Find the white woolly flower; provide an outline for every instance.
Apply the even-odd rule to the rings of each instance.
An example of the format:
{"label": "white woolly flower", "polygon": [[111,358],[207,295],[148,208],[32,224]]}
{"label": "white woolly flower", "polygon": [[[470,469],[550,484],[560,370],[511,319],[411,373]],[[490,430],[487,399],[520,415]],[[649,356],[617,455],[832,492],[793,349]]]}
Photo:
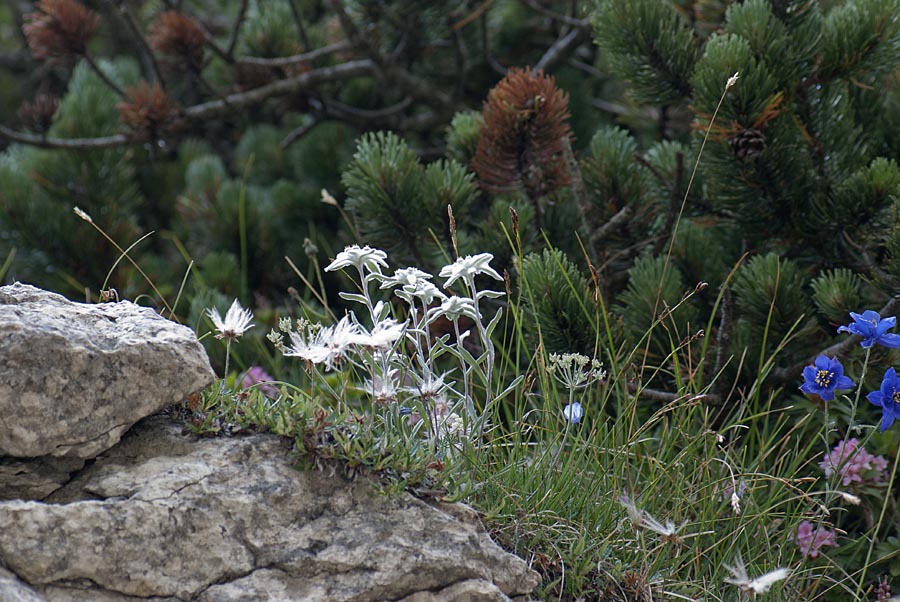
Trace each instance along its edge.
{"label": "white woolly flower", "polygon": [[398,398],[397,375],[399,370],[390,368],[385,375],[377,375],[372,379],[367,379],[364,384],[365,392],[373,396],[373,402],[383,405],[389,403],[396,402]]}
{"label": "white woolly flower", "polygon": [[476,255],[459,258],[452,264],[443,267],[438,275],[442,278],[447,278],[444,284],[444,288],[448,288],[457,280],[461,278],[468,284],[474,283],[474,277],[479,274],[485,274],[497,280],[504,280],[489,264],[493,257],[491,253],[481,253]]}
{"label": "white woolly flower", "polygon": [[451,321],[456,321],[462,316],[466,316],[478,320],[478,314],[476,310],[474,301],[470,298],[466,297],[459,297],[454,295],[443,300],[440,307],[431,311],[436,315],[442,315]]}
{"label": "white woolly flower", "polygon": [[372,273],[381,274],[381,267],[388,267],[386,262],[387,254],[383,251],[366,246],[350,245],[345,248],[329,265],[325,267],[325,271],[334,271],[351,266],[361,270],[365,268]]}
{"label": "white woolly flower", "polygon": [[232,340],[236,339],[243,335],[246,330],[253,326],[251,322],[253,318],[252,312],[248,309],[242,308],[238,300],[235,299],[226,314],[224,321],[216,308],[207,309],[206,313],[214,325],[218,333],[215,338]]}
{"label": "white woolly flower", "polygon": [[377,323],[371,333],[361,332],[352,337],[352,342],[361,346],[376,349],[386,350],[392,346],[397,340],[403,336],[405,328],[405,323],[399,323],[395,320],[391,319],[386,319]]}
{"label": "white woolly flower", "polygon": [[284,356],[299,357],[314,364],[324,364],[327,371],[331,370],[343,360],[349,348],[353,345],[358,343],[360,332],[358,325],[351,321],[348,316],[344,316],[337,324],[310,332],[305,336],[303,332],[290,332],[292,345],[285,348]]}
{"label": "white woolly flower", "polygon": [[749,579],[746,569],[741,558],[739,556],[734,567],[726,567],[732,574],[732,578],[725,578],[726,582],[738,586],[742,592],[755,594],[760,593],[766,593],[770,588],[774,584],[789,577],[792,571],[787,568],[779,568],[753,579]]}

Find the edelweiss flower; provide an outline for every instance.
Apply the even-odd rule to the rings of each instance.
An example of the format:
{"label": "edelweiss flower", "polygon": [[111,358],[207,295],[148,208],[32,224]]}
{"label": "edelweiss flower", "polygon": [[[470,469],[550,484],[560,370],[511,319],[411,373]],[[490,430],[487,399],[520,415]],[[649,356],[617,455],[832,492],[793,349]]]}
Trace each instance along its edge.
{"label": "edelweiss flower", "polygon": [[392,346],[397,340],[403,336],[405,328],[405,323],[399,323],[392,319],[385,319],[375,325],[371,333],[360,332],[352,338],[352,342],[361,346],[376,349],[386,350]]}
{"label": "edelweiss flower", "polygon": [[434,316],[442,315],[451,321],[456,321],[462,316],[466,316],[474,320],[478,319],[478,316],[473,299],[466,297],[459,297],[454,295],[444,299],[440,307],[430,311]]}
{"label": "edelweiss flower", "polygon": [[285,348],[284,356],[298,357],[315,364],[324,364],[327,371],[331,370],[342,361],[351,345],[357,344],[360,334],[359,327],[345,315],[338,323],[332,326],[321,328],[304,336],[303,332],[290,332],[292,345]]}
{"label": "edelweiss flower", "polygon": [[352,266],[361,271],[364,267],[373,273],[381,274],[381,267],[388,267],[386,261],[387,256],[385,252],[380,250],[371,248],[367,245],[361,248],[357,245],[350,245],[343,250],[329,265],[325,267],[325,271],[335,271],[342,268]]}
{"label": "edelweiss flower", "polygon": [[452,264],[443,267],[440,272],[439,276],[447,279],[444,284],[444,288],[448,288],[457,280],[461,278],[471,286],[474,282],[474,277],[479,274],[485,274],[497,280],[504,280],[494,269],[490,267],[489,262],[493,259],[493,255],[489,253],[481,253],[481,254],[459,258]]}
{"label": "edelweiss flower", "polygon": [[253,326],[251,322],[253,316],[249,309],[243,309],[237,299],[235,299],[227,312],[224,321],[216,308],[208,309],[206,311],[207,316],[211,319],[218,333],[215,338],[222,339],[233,340],[238,338],[243,335],[246,330]]}

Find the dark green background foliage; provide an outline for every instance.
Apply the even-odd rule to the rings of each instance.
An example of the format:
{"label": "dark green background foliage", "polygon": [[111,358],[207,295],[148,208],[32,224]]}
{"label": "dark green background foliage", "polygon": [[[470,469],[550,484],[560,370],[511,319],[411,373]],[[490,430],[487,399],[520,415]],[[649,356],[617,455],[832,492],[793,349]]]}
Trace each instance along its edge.
{"label": "dark green background foliage", "polygon": [[[283,257],[288,256],[308,280],[347,243],[371,244],[389,252],[396,265],[435,270],[454,255],[446,205],[452,205],[459,253],[492,252],[525,306],[523,329],[548,350],[608,354],[639,348],[660,363],[679,342],[703,329],[707,344],[681,350],[695,362],[772,353],[787,337],[773,385],[789,384],[808,357],[832,343],[848,311],[882,307],[900,288],[900,233],[898,219],[900,4],[897,0],[694,2],[599,0],[580,2],[565,16],[563,3],[498,0],[485,11],[480,2],[350,2],[308,0],[282,3],[249,2],[243,15],[235,3],[178,5],[211,35],[201,72],[187,75],[157,53],[169,98],[181,108],[179,119],[147,143],[134,138],[102,149],[58,148],[58,141],[122,136],[118,108],[123,101],[79,55],[44,65],[33,60],[16,28],[23,16],[5,7],[7,63],[2,77],[23,85],[3,87],[9,134],[0,161],[0,256],[3,280],[22,279],[80,298],[96,298],[102,285],[115,287],[121,297],[161,306],[143,277],[102,236],[71,212],[78,205],[123,248],[149,234],[128,252],[172,302],[191,263],[176,315],[196,325],[203,303],[235,297],[263,312],[293,312],[292,294],[313,298]],[[572,153],[565,161],[569,184],[532,199],[523,191],[487,193],[471,168],[482,128],[481,105],[508,66],[541,66],[569,96]],[[88,53],[107,77],[124,89],[156,78],[148,48],[120,32],[126,20],[145,33],[171,3],[143,2],[122,14],[103,3],[88,3],[102,18]],[[41,92],[61,97],[49,132],[27,134],[12,109]],[[614,340],[598,347],[601,307],[611,310]],[[278,66],[257,59],[291,56],[338,44],[329,51]],[[333,303],[344,280],[327,273],[323,282]],[[720,366],[729,377],[743,378],[734,361]],[[741,77],[726,93],[725,82],[737,71]],[[321,201],[326,188],[341,207]],[[517,290],[525,278],[534,292]]]}

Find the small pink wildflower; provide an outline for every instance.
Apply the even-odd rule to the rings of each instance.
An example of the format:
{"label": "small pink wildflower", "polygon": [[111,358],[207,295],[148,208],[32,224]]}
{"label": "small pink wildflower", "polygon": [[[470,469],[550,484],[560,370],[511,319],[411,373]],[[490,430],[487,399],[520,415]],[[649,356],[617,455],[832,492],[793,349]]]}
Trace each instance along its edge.
{"label": "small pink wildflower", "polygon": [[819,557],[819,549],[824,546],[837,547],[836,536],[834,531],[820,525],[814,528],[809,521],[803,520],[798,527],[796,535],[793,539],[804,557],[815,558]]}
{"label": "small pink wildflower", "polygon": [[841,440],[833,450],[824,455],[824,459],[819,464],[828,478],[837,472],[844,487],[848,487],[855,483],[862,485],[869,484],[877,484],[883,480],[887,466],[887,460],[882,456],[875,456],[859,446],[859,442],[855,437],[848,440]]}
{"label": "small pink wildflower", "polygon": [[267,384],[260,384],[275,381],[261,366],[253,366],[243,373],[241,381],[241,388],[246,389],[254,385],[259,384],[258,389],[267,397],[272,398],[277,397],[278,393],[277,389],[273,385]]}

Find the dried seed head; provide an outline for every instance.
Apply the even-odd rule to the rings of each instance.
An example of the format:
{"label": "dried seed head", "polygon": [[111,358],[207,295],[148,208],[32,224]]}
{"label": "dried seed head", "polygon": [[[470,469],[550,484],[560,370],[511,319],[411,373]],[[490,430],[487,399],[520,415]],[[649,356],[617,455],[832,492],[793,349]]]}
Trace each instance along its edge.
{"label": "dried seed head", "polygon": [[144,81],[135,88],[131,88],[127,92],[125,101],[118,104],[121,122],[137,137],[142,140],[152,140],[167,135],[178,127],[179,108],[158,84],[150,85]]}
{"label": "dried seed head", "polygon": [[16,115],[27,130],[42,134],[47,132],[52,124],[52,120],[59,104],[59,99],[55,97],[45,94],[38,94],[32,101],[23,103]]}
{"label": "dried seed head", "polygon": [[491,91],[483,108],[484,124],[481,130],[473,166],[482,186],[489,191],[497,192],[510,191],[523,186],[531,198],[537,198],[558,187],[569,183],[569,174],[565,167],[563,139],[573,136],[569,125],[568,95],[556,87],[554,78],[539,72],[533,74],[530,70],[513,68]]}
{"label": "dried seed head", "polygon": [[207,42],[207,36],[203,29],[191,18],[177,11],[167,11],[160,14],[149,30],[148,42],[153,49],[164,55],[184,60],[191,69],[198,72],[202,69],[204,47]]}
{"label": "dried seed head", "polygon": [[22,27],[34,57],[41,60],[71,56],[83,56],[86,52],[88,43],[97,30],[101,18],[76,0],[41,0],[37,7],[37,11],[28,15],[29,22]]}

